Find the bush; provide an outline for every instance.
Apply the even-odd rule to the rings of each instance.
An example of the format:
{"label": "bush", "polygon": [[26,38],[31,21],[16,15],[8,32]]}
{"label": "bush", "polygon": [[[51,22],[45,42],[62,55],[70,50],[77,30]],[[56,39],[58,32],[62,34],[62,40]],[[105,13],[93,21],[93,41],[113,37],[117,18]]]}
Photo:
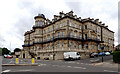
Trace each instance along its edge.
{"label": "bush", "polygon": [[113,54],[113,61],[116,63],[120,63],[120,51],[114,51]]}

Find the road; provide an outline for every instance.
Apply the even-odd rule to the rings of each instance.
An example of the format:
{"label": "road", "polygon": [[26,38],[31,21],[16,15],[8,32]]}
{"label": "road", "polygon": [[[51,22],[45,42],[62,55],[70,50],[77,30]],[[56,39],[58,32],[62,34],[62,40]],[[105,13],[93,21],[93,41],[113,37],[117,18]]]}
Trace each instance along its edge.
{"label": "road", "polygon": [[[91,64],[91,60],[97,60],[99,59],[101,62],[101,57],[96,58],[90,58],[82,60],[74,61],[70,61],[56,60],[57,61],[49,60],[37,60],[36,63],[40,64],[37,66],[6,66],[2,67],[2,71],[5,72],[118,72],[118,69],[116,68],[103,67],[97,66],[92,63]],[[3,59],[3,63],[13,63],[14,59]],[[104,59],[104,61],[107,61],[112,59],[112,56],[105,56]],[[28,61],[22,61],[22,59],[20,63],[24,62],[24,63]],[[29,62],[30,64],[30,60],[29,58]]]}

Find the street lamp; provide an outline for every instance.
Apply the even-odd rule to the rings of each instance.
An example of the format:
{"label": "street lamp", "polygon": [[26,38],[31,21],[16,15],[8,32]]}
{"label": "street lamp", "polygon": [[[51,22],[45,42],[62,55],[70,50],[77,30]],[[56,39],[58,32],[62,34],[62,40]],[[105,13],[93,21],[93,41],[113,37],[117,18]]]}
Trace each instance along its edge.
{"label": "street lamp", "polygon": [[103,61],[103,54],[104,46],[105,45],[101,44],[102,56],[102,63]]}

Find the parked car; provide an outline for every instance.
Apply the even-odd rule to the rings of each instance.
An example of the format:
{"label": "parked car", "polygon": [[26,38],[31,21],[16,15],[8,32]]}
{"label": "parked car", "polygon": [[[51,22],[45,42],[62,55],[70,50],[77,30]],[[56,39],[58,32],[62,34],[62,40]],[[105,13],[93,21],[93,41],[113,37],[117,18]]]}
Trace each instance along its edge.
{"label": "parked car", "polygon": [[4,58],[7,58],[7,55],[5,53]]}
{"label": "parked car", "polygon": [[14,58],[10,55],[7,55],[7,58]]}
{"label": "parked car", "polygon": [[80,60],[80,54],[77,52],[64,52],[64,60]]}
{"label": "parked car", "polygon": [[110,55],[110,52],[105,52],[105,55],[108,56]]}
{"label": "parked car", "polygon": [[99,56],[103,56],[101,55],[105,56],[105,53],[104,52],[100,52],[99,55]]}
{"label": "parked car", "polygon": [[98,57],[98,53],[91,53],[90,55],[91,59],[93,57]]}

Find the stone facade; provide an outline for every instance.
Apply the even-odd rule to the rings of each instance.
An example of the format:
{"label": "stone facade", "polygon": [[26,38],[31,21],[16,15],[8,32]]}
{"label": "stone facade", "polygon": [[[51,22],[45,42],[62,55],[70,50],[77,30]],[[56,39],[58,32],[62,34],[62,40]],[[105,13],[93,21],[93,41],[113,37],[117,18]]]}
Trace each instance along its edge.
{"label": "stone facade", "polygon": [[[47,20],[43,14],[37,14],[39,15],[34,17],[35,21],[35,25],[33,25],[32,30],[28,31],[24,34],[25,38],[25,39],[22,52],[21,53],[20,58],[29,58],[34,57],[37,59],[44,59],[46,58],[53,59],[53,57],[56,59],[63,59],[63,53],[66,52],[75,51],[79,52],[82,57],[83,58],[88,57],[90,53],[95,52],[99,52],[101,51],[100,48],[101,43],[104,44],[104,51],[114,51],[114,32],[108,29],[108,26],[104,26],[106,25],[100,21],[99,20],[99,19],[88,18],[82,19],[81,17],[77,17],[77,15],[73,15],[73,11],[71,11],[67,13],[60,12],[59,15],[54,15],[54,20],[53,18],[51,22],[48,18]],[[53,55],[54,53],[54,57]]]}

